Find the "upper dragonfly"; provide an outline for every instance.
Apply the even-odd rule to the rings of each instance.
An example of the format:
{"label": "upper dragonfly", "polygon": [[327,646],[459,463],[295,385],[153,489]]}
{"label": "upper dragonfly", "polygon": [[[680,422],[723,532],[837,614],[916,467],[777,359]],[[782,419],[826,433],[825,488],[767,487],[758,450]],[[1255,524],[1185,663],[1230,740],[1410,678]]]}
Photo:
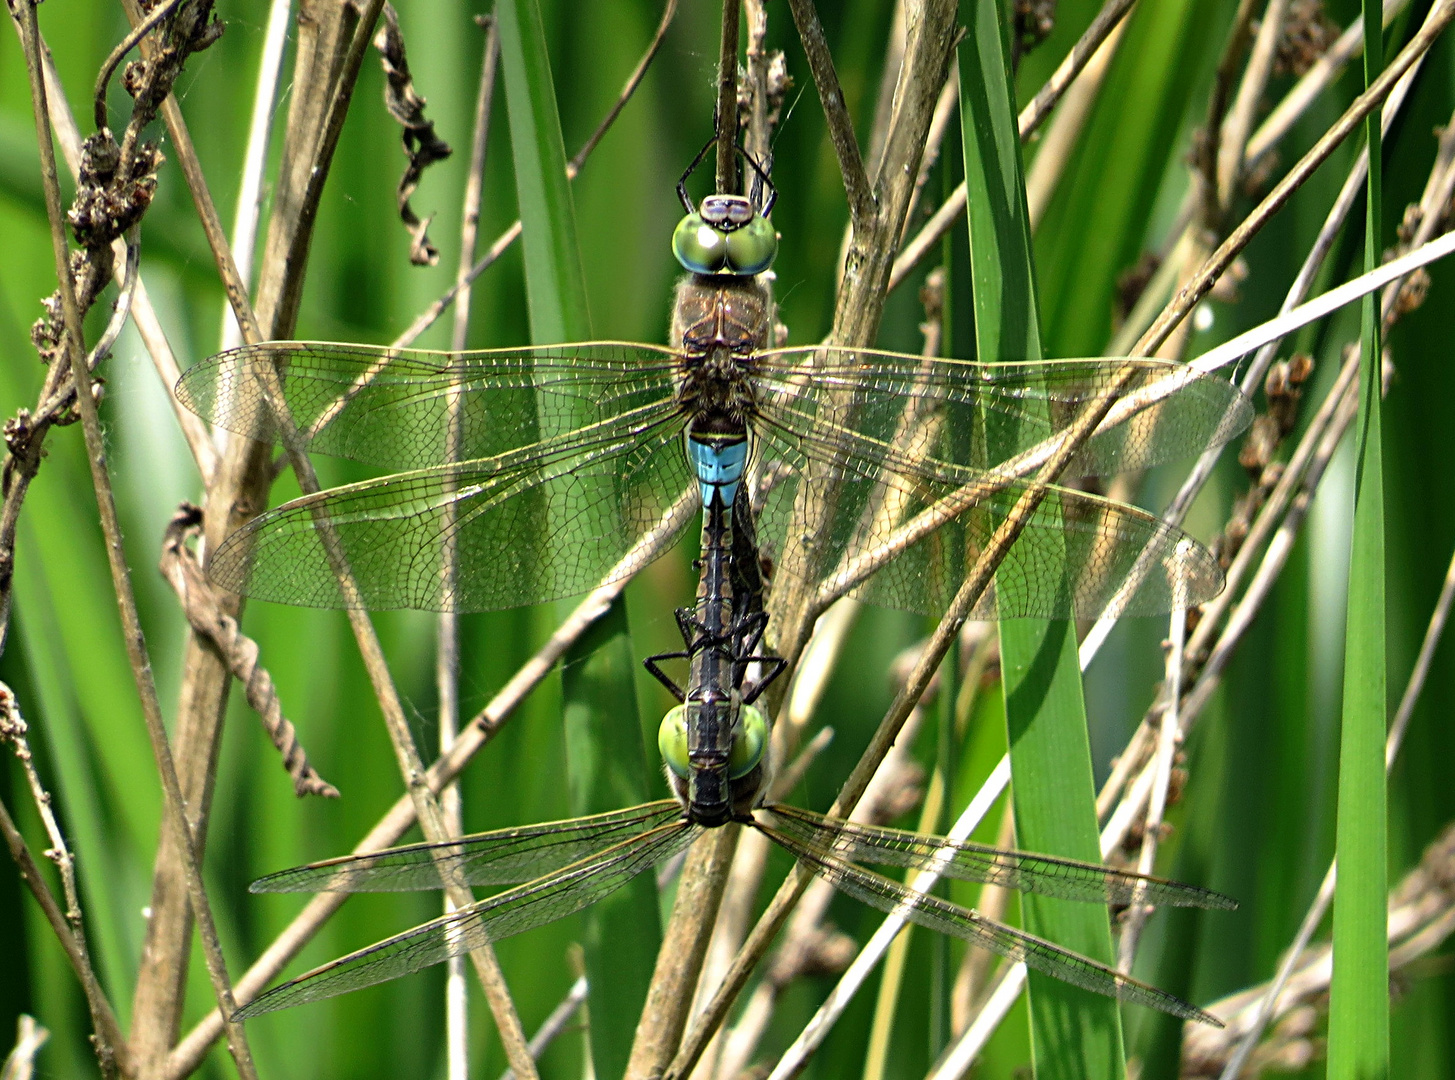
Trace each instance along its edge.
{"label": "upper dragonfly", "polygon": [[[253,520],[215,551],[209,571],[215,583],[250,596],[303,606],[475,611],[505,608],[569,596],[634,572],[669,547],[700,508],[691,487],[743,469],[762,542],[782,571],[816,587],[820,605],[848,592],[873,602],[934,615],[944,611],[969,566],[1077,412],[1115,382],[1126,395],[1070,464],[1067,475],[1086,476],[1136,469],[1227,441],[1248,422],[1250,406],[1233,385],[1166,360],[1108,358],[989,364],[832,346],[768,348],[774,313],[766,280],[778,243],[768,215],[776,196],[756,162],[744,155],[758,175],[754,198],[717,194],[693,206],[684,175],[677,189],[687,213],[673,235],[673,252],[688,272],[677,289],[669,348],[609,341],[444,354],[355,344],[272,342],[229,350],[191,368],[176,387],[182,404],[229,431],[407,471],[298,498]],[[1210,553],[1152,515],[1088,494],[1052,486],[998,572],[1021,582],[1013,608],[986,594],[973,618],[1157,613],[1212,597],[1222,584]]]}
{"label": "upper dragonfly", "polygon": [[[646,665],[682,702],[663,718],[658,741],[675,798],[608,813],[341,858],[277,873],[253,883],[253,891],[401,891],[440,888],[441,873],[467,884],[523,884],[336,960],[268,991],[239,1010],[242,1019],[390,980],[581,910],[619,888],[637,874],[685,849],[703,830],[734,822],[757,829],[843,892],[885,912],[901,913],[912,922],[956,936],[1080,987],[1215,1025],[1216,1018],[1180,999],[1055,944],[864,868],[858,863],[938,870],[945,876],[1093,903],[1145,903],[1222,908],[1236,907],[1231,899],[1206,889],[1096,865],[840,820],[766,800],[772,773],[768,720],[753,702],[782,670],[782,660],[758,654],[767,617],[759,607],[756,558],[726,536],[730,512],[720,495],[725,485],[709,485],[705,510],[702,597],[697,608],[677,611],[685,650],[651,657]],[[689,662],[688,687],[679,687],[657,665],[671,658]],[[732,512],[734,533],[742,515]]]}

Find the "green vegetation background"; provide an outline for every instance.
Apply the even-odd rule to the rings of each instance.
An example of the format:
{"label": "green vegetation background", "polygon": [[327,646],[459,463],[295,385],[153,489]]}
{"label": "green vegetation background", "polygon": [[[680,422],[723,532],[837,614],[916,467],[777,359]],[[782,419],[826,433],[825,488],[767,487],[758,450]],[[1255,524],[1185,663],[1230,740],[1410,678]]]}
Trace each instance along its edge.
{"label": "green vegetation background", "polygon": [[[1295,557],[1189,747],[1190,784],[1162,870],[1237,895],[1242,911],[1196,919],[1158,916],[1138,972],[1201,1003],[1267,977],[1300,918],[1331,854],[1351,478],[1346,453],[1332,470]],[[143,930],[161,798],[123,650],[78,428],[55,432],[21,522],[14,629],[0,674],[20,695],[41,767],[78,857],[88,929],[102,979],[126,1023]],[[300,898],[248,896],[245,883],[266,871],[346,851],[402,790],[380,719],[342,616],[253,603],[246,619],[315,764],[344,798],[299,803],[252,716],[233,694],[205,867],[232,972],[241,971],[301,905]],[[1047,356],[1097,355],[1106,345],[1119,275],[1164,234],[1187,181],[1185,158],[1234,5],[1233,0],[1163,0],[1138,7],[1078,150],[1035,239]],[[384,343],[448,286],[455,269],[459,205],[481,49],[469,4],[421,0],[400,11],[417,86],[456,157],[430,171],[414,200],[443,256],[435,269],[410,268],[393,192],[404,163],[376,60],[369,60],[333,167],[312,255],[299,336]],[[675,268],[667,243],[679,212],[671,186],[710,130],[718,12],[686,2],[641,90],[588,163],[573,191],[594,330],[602,338],[663,341]],[[1447,269],[1435,268],[1431,300],[1390,337],[1397,375],[1387,403],[1390,686],[1402,690],[1455,537],[1447,464],[1455,453]],[[106,369],[108,438],[127,542],[164,706],[176,701],[184,623],[155,567],[163,523],[200,486],[148,358],[129,330]],[[263,1076],[441,1077],[442,975],[437,971],[250,1025]],[[778,296],[791,343],[813,341],[827,330],[845,209],[837,166],[785,8],[774,4],[772,35],[797,83],[776,140]],[[41,377],[27,331],[54,282],[23,63],[15,36],[3,35],[0,55],[0,415],[33,403]],[[83,1001],[54,941],[12,872],[0,873],[0,1048],[21,1011],[35,1014],[55,1035],[40,1059],[40,1076],[93,1076]],[[567,151],[574,152],[612,102],[660,16],[655,2],[555,3],[544,7]],[[529,701],[464,777],[466,827],[477,830],[565,816],[558,675]],[[263,29],[262,7],[223,0],[224,38],[190,65],[179,95],[225,220],[231,219]],[[143,231],[143,275],[177,355],[188,364],[216,351],[223,298],[181,178],[169,165]],[[795,797],[824,808],[891,697],[890,662],[924,627],[915,617],[866,611],[819,713],[838,733]],[[1391,786],[1391,877],[1396,881],[1455,812],[1449,645],[1442,648]],[[1348,165],[1346,148],[1250,248],[1241,297],[1219,305],[1194,352],[1273,314]],[[1153,696],[1165,624],[1145,619],[1121,628],[1088,675],[1088,706],[1099,778]],[[1455,104],[1449,42],[1432,52],[1414,98],[1386,144],[1386,236],[1425,181],[1437,127]],[[1395,996],[1394,1076],[1455,1076],[1455,1005],[1443,961]],[[127,28],[118,6],[99,0],[55,1],[39,11],[74,112],[86,117],[97,66]],[[552,607],[465,619],[461,707],[477,710],[552,630]],[[853,0],[822,11],[851,110],[865,139],[877,94],[890,4]],[[499,949],[527,1027],[538,1025],[571,983],[578,922],[568,919]],[[388,614],[377,619],[422,747],[435,745],[431,617]],[[309,947],[295,971],[409,926],[438,910],[428,896],[354,898]],[[636,654],[673,647],[672,608],[692,595],[689,551],[658,563],[628,590]],[[476,284],[470,345],[503,347],[528,341],[518,247]],[[929,946],[917,936],[903,992],[888,1075],[920,1076],[928,1062]],[[484,243],[517,217],[502,94],[497,95],[485,190]],[[1000,754],[1004,738],[996,694],[980,706],[958,769],[957,809]],[[1023,100],[1035,91],[1099,6],[1089,0],[1062,0],[1055,34],[1018,73]],[[873,997],[863,997],[809,1068],[814,1077],[858,1075]],[[1147,1075],[1172,1075],[1175,1027],[1158,1016],[1130,1014],[1129,1049],[1147,1057]],[[916,350],[921,313],[912,281],[889,301],[880,346]],[[1244,480],[1230,463],[1190,524],[1204,541],[1216,534]],[[979,1075],[1006,1078],[1027,1061],[1023,1013],[995,1041]],[[791,989],[779,1008],[775,1040],[792,1037],[829,983],[812,979]],[[13,761],[0,769],[0,798],[17,811],[37,852],[46,846]],[[474,991],[475,1076],[494,1076],[503,1067],[487,1014]],[[1358,333],[1352,311],[1308,342],[1328,379],[1339,347]],[[546,1076],[579,1075],[584,1041],[573,1032],[546,1055]],[[1280,155],[1291,162],[1337,112],[1325,101]],[[638,722],[650,738],[667,697],[642,676]],[[1148,477],[1142,502],[1157,509],[1181,475],[1174,466]],[[196,958],[184,1030],[211,1004]],[[833,917],[856,935],[877,921],[844,899]],[[1340,275],[1358,271],[1358,225],[1334,256]],[[329,483],[365,475],[346,463],[319,461]],[[215,1049],[205,1072],[230,1075],[224,1053]],[[1342,0],[1329,10],[1345,26],[1358,8]],[[1354,71],[1339,84],[1340,102],[1358,92]],[[419,344],[442,347],[448,334],[439,325]]]}

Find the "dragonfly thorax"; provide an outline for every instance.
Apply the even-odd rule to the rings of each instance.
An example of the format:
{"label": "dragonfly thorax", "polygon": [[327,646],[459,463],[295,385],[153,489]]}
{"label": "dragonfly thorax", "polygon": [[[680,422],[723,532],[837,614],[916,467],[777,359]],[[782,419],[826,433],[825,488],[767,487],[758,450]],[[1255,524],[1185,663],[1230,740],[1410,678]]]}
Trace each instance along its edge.
{"label": "dragonfly thorax", "polygon": [[743,358],[767,346],[770,327],[771,303],[767,287],[755,279],[728,279],[690,275],[681,280],[676,291],[672,321],[671,340],[690,357],[723,351]]}
{"label": "dragonfly thorax", "polygon": [[677,405],[692,418],[698,435],[742,433],[749,417],[756,413],[752,356],[767,343],[770,305],[766,288],[753,280],[712,281],[690,276],[679,284],[675,305],[671,340],[681,347],[681,364],[676,392]]}

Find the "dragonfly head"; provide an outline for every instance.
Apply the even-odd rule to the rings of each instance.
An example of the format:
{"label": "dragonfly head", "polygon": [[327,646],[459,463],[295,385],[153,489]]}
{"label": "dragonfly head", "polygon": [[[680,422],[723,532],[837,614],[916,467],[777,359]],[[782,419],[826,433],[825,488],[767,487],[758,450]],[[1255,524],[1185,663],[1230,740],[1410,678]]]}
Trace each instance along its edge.
{"label": "dragonfly head", "polygon": [[[735,694],[731,702],[687,702],[668,711],[659,728],[658,743],[674,792],[687,803],[689,811],[704,824],[722,824],[736,813],[752,808],[761,786],[768,739],[768,724],[765,715],[756,706],[740,704]],[[698,743],[721,741],[702,738],[714,730],[731,732],[726,755],[717,747]],[[704,717],[705,712],[726,713],[726,716]],[[732,792],[724,791],[723,772]],[[713,723],[714,718],[731,723]]]}
{"label": "dragonfly head", "polygon": [[716,194],[703,199],[698,207],[684,217],[674,231],[672,245],[674,253],[684,268],[693,273],[707,275],[752,276],[767,270],[776,255],[778,244],[776,230],[756,209],[751,201],[745,196]]}

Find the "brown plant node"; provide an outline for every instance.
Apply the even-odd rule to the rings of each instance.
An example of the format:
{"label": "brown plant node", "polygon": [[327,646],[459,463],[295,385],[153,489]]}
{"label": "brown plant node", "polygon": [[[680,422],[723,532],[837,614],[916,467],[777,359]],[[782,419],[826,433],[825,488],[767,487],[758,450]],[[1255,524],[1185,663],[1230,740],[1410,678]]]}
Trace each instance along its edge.
{"label": "brown plant node", "polygon": [[1322,0],[1290,0],[1276,48],[1274,71],[1276,75],[1304,76],[1340,36],[1340,26],[1327,15]]}

